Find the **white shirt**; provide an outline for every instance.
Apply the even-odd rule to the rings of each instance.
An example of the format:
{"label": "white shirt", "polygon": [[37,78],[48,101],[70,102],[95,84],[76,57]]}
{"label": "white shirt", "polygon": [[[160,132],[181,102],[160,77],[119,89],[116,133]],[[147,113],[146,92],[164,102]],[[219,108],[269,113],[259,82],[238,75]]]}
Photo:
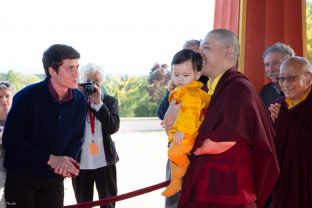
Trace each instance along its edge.
{"label": "white shirt", "polygon": [[[80,165],[80,169],[96,169],[105,166],[107,166],[107,164],[104,151],[103,140],[101,125],[101,122],[96,118],[95,117],[94,135],[92,135],[91,128],[89,112],[86,119],[85,134],[83,140],[83,144],[82,148]],[[98,148],[99,152],[96,156],[91,154],[90,145],[92,142],[96,143]],[[103,103],[102,102],[98,104],[91,103],[91,108],[97,111],[102,107]]]}

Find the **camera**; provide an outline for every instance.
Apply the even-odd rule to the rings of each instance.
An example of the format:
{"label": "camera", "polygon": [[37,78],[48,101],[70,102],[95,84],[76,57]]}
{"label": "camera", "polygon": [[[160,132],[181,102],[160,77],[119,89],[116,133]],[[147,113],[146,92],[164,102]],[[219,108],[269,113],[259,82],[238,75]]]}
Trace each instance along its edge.
{"label": "camera", "polygon": [[94,82],[92,81],[88,81],[84,83],[80,83],[79,85],[82,89],[85,95],[89,96],[95,93],[96,93],[96,88],[94,86]]}

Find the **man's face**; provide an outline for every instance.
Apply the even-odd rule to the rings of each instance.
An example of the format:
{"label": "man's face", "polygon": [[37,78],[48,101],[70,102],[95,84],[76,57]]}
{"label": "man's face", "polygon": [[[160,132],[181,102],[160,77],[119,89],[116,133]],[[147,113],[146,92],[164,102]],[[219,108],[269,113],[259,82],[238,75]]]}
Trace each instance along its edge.
{"label": "man's face", "polygon": [[172,66],[173,72],[173,78],[172,78],[175,85],[179,87],[179,86],[183,86],[186,85],[199,78],[200,74],[199,72],[194,73],[196,72],[193,69],[192,62],[190,61],[186,61],[186,62],[179,64],[175,64]]}
{"label": "man's face", "polygon": [[214,70],[221,66],[225,58],[225,47],[220,44],[218,39],[217,34],[208,34],[203,41],[200,48],[200,53],[202,54],[203,60],[202,74],[206,76],[210,77],[214,75]]}
{"label": "man's face", "polygon": [[311,73],[306,71],[302,67],[297,64],[289,64],[281,68],[281,70],[279,78],[279,84],[286,97],[287,98],[293,100],[297,102],[301,100],[305,95],[309,89],[310,85],[311,85],[310,80],[311,82]]}
{"label": "man's face", "polygon": [[60,66],[59,67],[58,73],[56,73],[52,68],[53,72],[52,73],[50,72],[51,77],[53,78],[58,86],[59,87],[64,88],[68,88],[73,89],[78,87],[78,80],[79,76],[78,71],[79,63],[79,59],[66,59],[62,62],[64,63]]}
{"label": "man's face", "polygon": [[4,114],[7,114],[9,111],[11,107],[13,95],[12,90],[10,89],[1,88],[0,91],[0,112]]}
{"label": "man's face", "polygon": [[280,66],[284,60],[283,55],[278,52],[271,52],[265,56],[263,60],[264,62],[265,71],[268,77],[271,81],[275,83],[277,81],[276,79],[279,75],[280,70]]}

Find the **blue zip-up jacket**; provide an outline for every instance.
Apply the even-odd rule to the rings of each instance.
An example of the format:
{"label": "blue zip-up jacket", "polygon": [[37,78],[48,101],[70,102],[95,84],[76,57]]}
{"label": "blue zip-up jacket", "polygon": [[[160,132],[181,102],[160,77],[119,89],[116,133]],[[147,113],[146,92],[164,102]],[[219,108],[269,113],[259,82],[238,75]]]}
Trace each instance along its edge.
{"label": "blue zip-up jacket", "polygon": [[58,156],[68,156],[76,159],[81,149],[87,109],[87,104],[85,96],[77,89],[73,89],[73,97],[70,101],[61,103],[54,99],[51,94],[48,87],[49,77],[43,81],[26,87],[17,93],[14,97],[11,109],[7,117],[3,135],[3,144],[5,151],[4,166],[6,169],[30,176],[44,178],[53,178],[58,177],[53,171],[47,163],[51,154]]}

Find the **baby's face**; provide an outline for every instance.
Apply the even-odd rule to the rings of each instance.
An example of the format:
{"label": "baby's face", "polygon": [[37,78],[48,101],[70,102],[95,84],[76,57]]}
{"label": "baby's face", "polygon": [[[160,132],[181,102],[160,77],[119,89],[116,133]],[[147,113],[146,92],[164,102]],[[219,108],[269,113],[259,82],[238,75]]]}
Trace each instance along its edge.
{"label": "baby's face", "polygon": [[199,78],[200,74],[199,72],[195,72],[193,68],[192,63],[191,61],[186,61],[186,62],[179,64],[174,64],[172,67],[172,78],[175,85],[179,87],[180,86],[182,86],[186,85]]}

